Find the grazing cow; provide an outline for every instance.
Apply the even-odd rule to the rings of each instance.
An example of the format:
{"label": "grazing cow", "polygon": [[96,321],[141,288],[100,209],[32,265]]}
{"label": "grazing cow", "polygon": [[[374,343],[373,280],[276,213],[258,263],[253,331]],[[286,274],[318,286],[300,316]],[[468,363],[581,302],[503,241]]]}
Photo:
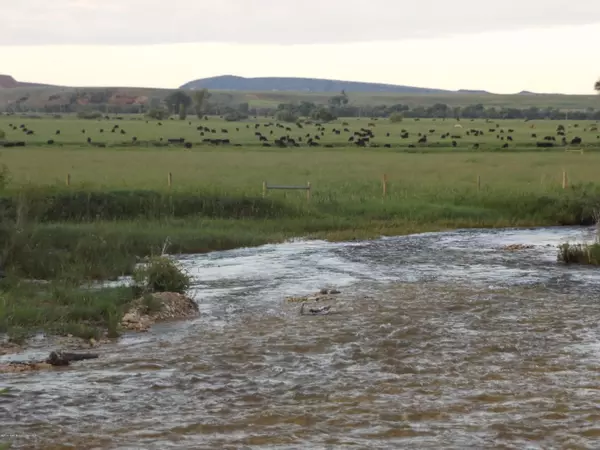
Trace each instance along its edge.
{"label": "grazing cow", "polygon": [[50,145],[54,144],[54,140],[51,139],[47,141],[47,144]]}
{"label": "grazing cow", "polygon": [[510,133],[514,133],[514,129],[509,129],[508,132]]}
{"label": "grazing cow", "polygon": [[477,150],[480,147],[478,143],[475,143],[473,146],[473,148]]}
{"label": "grazing cow", "polygon": [[507,136],[507,140],[509,141],[513,141],[513,140],[512,136]]}
{"label": "grazing cow", "polygon": [[384,147],[387,148],[391,148],[391,145],[389,144],[384,144]]}
{"label": "grazing cow", "polygon": [[187,149],[191,149],[192,147],[192,143],[190,142],[186,142],[184,145],[185,148]]}
{"label": "grazing cow", "polygon": [[510,146],[508,145],[510,144],[506,143],[501,147],[503,148],[507,148]]}
{"label": "grazing cow", "polygon": [[537,147],[542,148],[550,148],[554,146],[554,143],[552,142],[537,142],[536,145]]}
{"label": "grazing cow", "polygon": [[91,143],[92,141],[91,137],[88,137],[87,140],[88,143]]}
{"label": "grazing cow", "polygon": [[226,129],[221,129],[221,133],[228,133],[228,130]]}
{"label": "grazing cow", "polygon": [[86,132],[85,128],[84,130],[83,128],[81,131],[82,134],[85,134]]}
{"label": "grazing cow", "polygon": [[452,147],[457,147],[457,143],[454,139],[452,142]]}
{"label": "grazing cow", "polygon": [[427,143],[427,136],[422,136],[418,141],[418,143],[425,144],[423,143]]}
{"label": "grazing cow", "polygon": [[576,137],[571,140],[571,145],[580,145],[582,143],[582,139],[580,137]]}
{"label": "grazing cow", "polygon": [[537,138],[537,134],[536,133],[532,133],[531,136],[533,138]]}
{"label": "grazing cow", "polygon": [[55,134],[58,135],[62,134],[61,133],[61,131],[60,130],[56,130]]}

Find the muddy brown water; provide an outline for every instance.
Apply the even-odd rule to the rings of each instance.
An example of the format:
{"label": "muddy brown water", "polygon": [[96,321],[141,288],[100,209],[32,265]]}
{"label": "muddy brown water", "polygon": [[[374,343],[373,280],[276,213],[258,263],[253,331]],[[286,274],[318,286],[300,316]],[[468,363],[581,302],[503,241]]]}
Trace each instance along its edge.
{"label": "muddy brown water", "polygon": [[[194,293],[203,314],[194,321],[156,326],[149,334],[124,336],[117,345],[100,348],[101,357],[61,371],[0,376],[0,386],[12,389],[0,399],[0,441],[14,441],[15,448],[64,449],[244,449],[411,448],[600,449],[600,270],[562,266],[556,262],[556,245],[563,241],[591,239],[593,229],[553,228],[532,230],[466,231],[409,236],[354,243],[297,242],[180,258],[197,280]],[[297,305],[283,302],[283,296],[310,293],[323,286],[335,286],[343,291],[330,316],[300,317]],[[535,248],[514,252],[498,251],[498,247],[515,243],[533,244]]]}

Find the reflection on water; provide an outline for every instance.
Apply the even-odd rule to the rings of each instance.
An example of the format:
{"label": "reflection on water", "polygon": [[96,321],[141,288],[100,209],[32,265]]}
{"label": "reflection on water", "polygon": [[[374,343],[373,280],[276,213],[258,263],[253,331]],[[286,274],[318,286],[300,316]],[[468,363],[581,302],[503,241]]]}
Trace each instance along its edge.
{"label": "reflection on water", "polygon": [[[468,231],[389,238],[369,242],[340,244],[298,242],[181,258],[197,279],[195,294],[204,316],[190,322],[158,326],[149,334],[127,336],[116,346],[101,348],[101,358],[63,371],[5,377],[0,383],[14,388],[8,396],[0,396],[0,434],[16,434],[22,448],[206,449],[260,446],[281,449],[312,448],[563,448],[600,448],[599,404],[600,344],[600,273],[589,268],[566,268],[556,263],[556,244],[566,239],[590,237],[587,229],[550,229],[542,230]],[[339,287],[344,292],[334,306],[339,315],[300,317],[297,304],[285,304],[284,295],[309,293],[326,285]],[[511,243],[533,243],[536,248],[510,254],[496,249]]]}

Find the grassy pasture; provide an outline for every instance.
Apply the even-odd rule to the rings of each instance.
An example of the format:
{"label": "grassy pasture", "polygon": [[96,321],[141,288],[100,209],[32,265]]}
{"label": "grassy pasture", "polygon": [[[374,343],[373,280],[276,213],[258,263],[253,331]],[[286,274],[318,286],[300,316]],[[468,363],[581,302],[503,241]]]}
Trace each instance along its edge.
{"label": "grassy pasture", "polygon": [[[402,123],[393,124],[384,119],[376,120],[349,118],[324,124],[321,132],[315,124],[304,124],[302,129],[295,124],[278,124],[274,120],[263,118],[239,122],[228,122],[216,117],[203,120],[193,117],[183,120],[148,121],[140,116],[124,116],[123,120],[112,119],[86,120],[68,116],[61,119],[45,118],[36,119],[13,116],[0,116],[0,129],[5,131],[7,141],[23,141],[30,146],[46,146],[49,139],[54,141],[53,146],[67,146],[82,148],[94,147],[87,142],[90,137],[92,144],[102,144],[112,148],[137,146],[141,147],[167,145],[167,140],[183,138],[195,147],[209,148],[215,146],[202,141],[206,139],[229,139],[232,144],[218,147],[225,148],[233,146],[256,147],[266,150],[275,148],[274,140],[283,136],[290,136],[303,148],[307,147],[308,134],[321,146],[347,147],[355,145],[349,139],[362,128],[371,129],[375,136],[370,142],[369,150],[385,151],[388,144],[393,149],[415,152],[472,150],[475,144],[479,144],[479,151],[511,151],[536,149],[536,143],[546,136],[556,137],[556,148],[564,150],[560,143],[561,137],[556,135],[556,128],[560,123],[565,127],[568,143],[576,136],[583,139],[582,147],[591,150],[600,149],[600,134],[598,123],[593,121],[532,121],[528,122],[512,120],[493,121],[479,120],[462,120],[459,124],[453,119],[405,119]],[[272,147],[266,147],[254,133],[261,132]],[[428,143],[419,145],[419,134],[427,135]],[[35,133],[31,136],[22,131],[21,125]],[[482,130],[483,135],[475,136],[470,129]],[[409,134],[408,138],[401,138],[404,129]],[[451,147],[454,139],[457,144],[456,148]],[[461,138],[452,139],[455,134]],[[512,137],[512,141],[507,140],[508,135]],[[449,137],[441,137],[449,132]],[[137,143],[132,142],[135,136]]]}
{"label": "grassy pasture", "polygon": [[[534,145],[545,135],[556,136],[557,122],[462,121],[463,129],[455,128],[455,120],[407,120],[395,125],[383,120],[374,121],[377,148],[356,148],[347,144],[349,133],[333,134],[332,128],[356,130],[368,127],[369,120],[345,119],[326,125],[320,144],[331,143],[334,147],[262,147],[255,135],[254,123],[271,142],[286,129],[264,126],[268,119],[228,124],[219,118],[164,121],[162,127],[153,121],[125,116],[124,120],[32,119],[2,116],[0,122],[9,140],[26,140],[26,147],[0,148],[0,162],[10,170],[10,182],[0,197],[0,264],[9,272],[23,277],[55,280],[40,296],[18,282],[0,293],[0,331],[18,335],[42,328],[54,332],[93,336],[116,320],[131,297],[127,292],[107,291],[84,295],[75,288],[83,278],[105,279],[131,273],[137,257],[158,253],[168,236],[172,253],[194,253],[262,244],[299,236],[344,240],[466,227],[492,227],[576,224],[589,221],[600,204],[600,186],[597,179],[600,160],[594,122],[564,122],[568,138],[583,137],[584,154],[565,152],[564,146],[538,152]],[[262,200],[262,181],[277,184],[305,184],[308,180],[314,186],[310,203],[303,192],[272,191]],[[182,137],[194,143],[192,149],[173,146],[130,145],[132,136],[145,141]],[[201,125],[217,130],[205,137],[228,138],[240,147],[203,145],[197,127]],[[292,123],[290,135],[295,138],[318,132],[312,124],[300,129]],[[455,150],[440,135],[447,132],[463,134]],[[502,151],[497,134],[514,136],[510,149]],[[420,133],[430,135],[428,145],[409,149]],[[7,126],[22,123],[35,132],[32,136]],[[86,138],[109,144],[105,149],[87,145]],[[466,136],[469,128],[484,130],[484,137]],[[563,169],[568,173],[569,189],[561,189]],[[386,199],[382,194],[382,174],[389,179]],[[408,141],[399,138],[402,128],[411,133]],[[167,172],[173,173],[173,187],[167,187]],[[488,132],[498,124],[506,133]],[[115,124],[127,134],[110,131]],[[71,186],[65,186],[66,173],[71,175]],[[46,145],[47,139],[55,139],[56,145]]]}

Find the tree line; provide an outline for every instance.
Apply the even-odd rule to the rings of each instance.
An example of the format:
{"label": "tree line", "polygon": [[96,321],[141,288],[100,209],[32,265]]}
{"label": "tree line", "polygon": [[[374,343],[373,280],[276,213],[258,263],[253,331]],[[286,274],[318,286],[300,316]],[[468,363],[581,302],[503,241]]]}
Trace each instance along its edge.
{"label": "tree line", "polygon": [[[600,110],[589,108],[585,110],[565,110],[553,107],[539,107],[533,106],[525,108],[485,106],[481,103],[459,107],[454,107],[441,103],[430,106],[409,105],[400,103],[392,105],[353,105],[345,91],[329,98],[327,104],[323,104],[307,101],[280,104],[276,107],[252,107],[246,102],[235,104],[226,104],[213,100],[207,89],[193,91],[190,95],[182,90],[173,91],[165,99],[151,98],[147,105],[79,105],[74,94],[69,104],[46,106],[43,112],[56,113],[88,112],[95,109],[105,113],[127,114],[131,113],[138,114],[143,113],[152,118],[161,120],[176,115],[183,121],[190,112],[200,117],[207,115],[218,115],[232,121],[245,119],[249,117],[274,117],[278,120],[286,122],[295,122],[301,117],[309,117],[322,121],[329,121],[341,117],[373,117],[384,118],[391,117],[397,122],[404,118],[469,119],[512,119],[535,120],[600,120]],[[39,109],[31,109],[22,103],[17,103],[7,112],[39,112]],[[106,95],[96,92],[91,100],[106,100]],[[600,94],[600,79],[593,86]]]}

